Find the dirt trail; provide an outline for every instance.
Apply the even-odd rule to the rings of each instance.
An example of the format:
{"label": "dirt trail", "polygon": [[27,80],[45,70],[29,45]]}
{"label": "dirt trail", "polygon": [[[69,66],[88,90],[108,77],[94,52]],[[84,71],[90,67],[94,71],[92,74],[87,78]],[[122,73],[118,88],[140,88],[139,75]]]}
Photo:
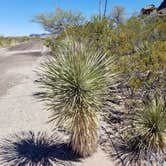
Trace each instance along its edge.
{"label": "dirt trail", "polygon": [[[28,130],[32,130],[37,127],[40,129],[42,128],[41,124],[45,124],[46,120],[45,116],[42,112],[43,107],[41,103],[34,99],[33,94],[35,91],[36,86],[34,85],[34,81],[36,76],[34,72],[41,58],[42,58],[41,53],[43,48],[41,43],[35,42],[25,43],[6,50],[0,53],[0,69],[1,73],[0,78],[0,136],[19,131]],[[23,53],[19,52],[23,49]],[[41,116],[39,116],[41,111]],[[33,45],[33,47],[29,46]]]}
{"label": "dirt trail", "polygon": [[4,95],[12,86],[16,85],[23,80],[26,75],[23,70],[30,68],[32,68],[35,63],[39,58],[39,53],[33,53],[25,55],[23,54],[18,54],[13,55],[11,54],[10,56],[2,57],[0,55],[0,69],[1,73],[0,80],[0,96]]}
{"label": "dirt trail", "polygon": [[[18,45],[9,49],[0,50],[0,69],[1,73],[0,76],[0,138],[6,137],[10,134],[16,133],[22,131],[32,131],[36,132],[39,131],[43,131],[52,132],[52,128],[47,122],[49,116],[49,112],[45,111],[43,103],[39,102],[38,100],[34,98],[33,94],[38,92],[37,86],[35,85],[34,81],[36,78],[36,73],[34,72],[38,68],[41,61],[43,59],[42,54],[43,48],[42,43],[38,42],[29,42],[22,44]],[[82,162],[76,163],[76,165],[83,166],[114,166],[114,164],[107,158],[105,153],[99,149],[99,151],[92,156],[86,159]]]}

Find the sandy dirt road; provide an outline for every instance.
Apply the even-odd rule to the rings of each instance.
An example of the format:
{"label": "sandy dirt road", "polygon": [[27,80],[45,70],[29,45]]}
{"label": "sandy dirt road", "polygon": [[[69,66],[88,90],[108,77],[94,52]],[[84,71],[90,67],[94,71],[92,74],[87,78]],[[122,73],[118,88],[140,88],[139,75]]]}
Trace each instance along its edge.
{"label": "sandy dirt road", "polygon": [[34,82],[36,78],[35,71],[42,57],[41,54],[43,48],[42,43],[38,42],[28,42],[30,43],[25,43],[11,48],[0,51],[0,72],[1,70],[0,79],[0,136],[19,131],[34,130],[39,130],[44,129],[43,127],[48,125],[45,125],[47,120],[47,112],[42,114],[43,107],[42,103],[37,101],[32,94],[37,91]]}
{"label": "sandy dirt road", "polygon": [[[44,104],[40,102],[32,95],[39,91],[38,90],[37,86],[34,81],[37,77],[35,72],[39,66],[41,61],[43,60],[42,51],[43,53],[43,46],[41,42],[27,42],[29,43],[24,43],[8,49],[1,49],[0,52],[0,113],[0,139],[8,136],[9,134],[18,133],[21,131],[35,131],[33,132],[43,131],[52,132],[53,126],[47,123],[50,114],[45,109]],[[96,153],[91,157],[86,159],[81,162],[74,164],[81,166],[109,166],[114,165],[107,157],[105,153],[99,149],[97,153]]]}

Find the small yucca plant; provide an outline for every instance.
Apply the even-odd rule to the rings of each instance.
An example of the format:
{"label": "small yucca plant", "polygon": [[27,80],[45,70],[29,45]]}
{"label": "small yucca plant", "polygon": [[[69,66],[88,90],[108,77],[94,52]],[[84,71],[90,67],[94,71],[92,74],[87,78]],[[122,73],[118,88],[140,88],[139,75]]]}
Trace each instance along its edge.
{"label": "small yucca plant", "polygon": [[146,144],[147,150],[153,151],[154,152],[158,152],[164,149],[166,145],[166,108],[164,102],[160,99],[156,99],[147,106],[145,107],[143,111],[141,111],[138,115],[138,119],[136,124],[139,134],[140,132],[141,137]]}
{"label": "small yucca plant", "polygon": [[98,120],[96,112],[100,110],[102,104],[102,100],[107,91],[107,86],[115,83],[114,60],[113,58],[108,58],[105,54],[101,52],[96,50],[91,44],[85,41],[78,42],[71,39],[66,40],[63,47],[61,43],[53,57],[47,62],[42,65],[42,77],[41,82],[45,91],[44,99],[48,102],[48,109],[52,111],[51,121],[57,122],[56,124],[64,126],[71,134],[71,138],[70,145],[74,152],[78,154],[83,157],[89,156],[96,151],[97,143],[97,134]]}

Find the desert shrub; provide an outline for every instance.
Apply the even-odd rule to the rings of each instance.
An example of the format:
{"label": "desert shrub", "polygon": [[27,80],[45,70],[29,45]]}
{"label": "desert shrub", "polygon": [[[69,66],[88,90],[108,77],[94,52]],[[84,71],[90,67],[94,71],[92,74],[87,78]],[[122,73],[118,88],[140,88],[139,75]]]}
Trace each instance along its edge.
{"label": "desert shrub", "polygon": [[142,165],[143,163],[147,163],[147,165],[162,165],[165,159],[164,159],[166,147],[166,107],[163,99],[158,97],[159,96],[155,96],[153,99],[144,105],[143,109],[138,111],[130,127],[129,127],[120,134],[119,137],[115,137],[115,141],[114,139],[116,150],[117,152],[112,156],[116,157],[119,161],[119,158],[123,164],[126,165]]}
{"label": "desert shrub", "polygon": [[74,152],[78,154],[83,157],[89,156],[96,151],[97,143],[97,135],[98,121],[97,112],[100,111],[104,95],[106,95],[108,85],[115,83],[114,61],[115,60],[111,57],[108,58],[102,51],[97,51],[95,47],[88,42],[84,41],[79,42],[76,40],[69,38],[62,42],[56,50],[56,52],[52,58],[47,62],[43,64],[42,70],[43,70],[41,82],[45,91],[44,99],[48,102],[48,109],[52,111],[51,121],[55,122],[56,124],[64,127],[67,131],[71,133],[71,141],[70,145]]}
{"label": "desert shrub", "polygon": [[165,80],[164,79],[166,62],[165,59],[166,56],[165,53],[166,44],[165,39],[165,18],[161,18],[157,17],[154,19],[148,20],[137,17],[133,17],[129,18],[125,24],[117,24],[112,20],[105,17],[100,21],[96,16],[90,21],[84,25],[71,28],[67,28],[65,32],[61,33],[56,40],[50,40],[48,45],[51,46],[51,50],[56,50],[57,46],[57,42],[64,39],[66,35],[75,37],[79,41],[85,38],[91,42],[93,42],[93,45],[98,49],[106,52],[108,56],[115,56],[117,60],[117,70],[123,74],[123,78],[126,82],[133,95],[141,90],[141,93],[145,92],[150,90],[159,89],[163,91],[164,85]]}
{"label": "desert shrub", "polygon": [[160,99],[156,99],[154,100],[141,111],[139,112],[137,117],[138,117],[136,124],[137,131],[139,132],[143,140],[147,143],[147,147],[149,151],[151,151],[158,152],[163,150],[166,146],[166,107],[164,101]]}
{"label": "desert shrub", "polygon": [[0,47],[9,47],[13,45],[14,44],[15,44],[27,41],[31,40],[35,40],[36,39],[32,39],[26,36],[18,37],[2,37],[4,36],[0,37]]}
{"label": "desert shrub", "polygon": [[0,47],[4,47],[9,45],[13,42],[11,38],[7,37],[2,37],[4,36],[0,37]]}
{"label": "desert shrub", "polygon": [[[145,92],[149,93],[151,91],[160,90],[164,90],[165,84],[165,78],[164,76],[166,72],[165,49],[166,43],[164,42],[157,41],[153,43],[152,44],[147,42],[140,44],[138,48],[137,49],[136,53],[131,56],[129,56],[125,59],[124,57],[119,59],[121,60],[119,61],[120,65],[128,66],[125,68],[120,68],[125,75],[126,79],[128,76],[129,80],[129,85],[133,92],[138,90],[141,89],[143,94],[143,92]],[[124,64],[125,62],[126,60],[126,64]]]}

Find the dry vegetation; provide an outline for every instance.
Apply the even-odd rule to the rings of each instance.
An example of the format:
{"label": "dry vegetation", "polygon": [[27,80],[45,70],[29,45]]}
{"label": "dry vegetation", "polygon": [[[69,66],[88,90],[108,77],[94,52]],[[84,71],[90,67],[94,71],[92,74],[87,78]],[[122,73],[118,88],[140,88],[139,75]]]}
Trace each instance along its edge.
{"label": "dry vegetation", "polygon": [[[166,55],[165,20],[165,16],[147,17],[133,16],[124,23],[113,18],[112,19],[105,17],[102,19],[95,17],[89,22],[79,26],[69,27],[55,39],[47,39],[46,44],[51,50],[51,55],[55,58],[61,56],[61,53],[64,53],[65,47],[64,48],[60,46],[62,50],[58,52],[59,47],[58,43],[65,39],[66,35],[70,38],[74,38],[76,42],[83,42],[85,39],[91,43],[96,50],[96,57],[98,51],[106,52],[106,62],[110,57],[114,57],[116,64],[113,68],[119,74],[119,78],[116,83],[116,86],[109,86],[109,96],[105,96],[105,101],[103,101],[101,112],[102,121],[99,125],[101,129],[100,133],[103,133],[99,141],[103,147],[111,156],[116,158],[122,165],[139,164],[144,162],[147,164],[162,163],[165,161],[166,135],[165,113],[166,71]],[[76,132],[77,137],[77,141],[81,141],[82,136],[91,142],[91,138],[81,132]],[[87,124],[96,125],[92,118],[91,114],[87,114],[84,123]],[[85,128],[88,133],[94,133],[91,127],[91,131],[83,124],[79,122],[80,128]],[[82,147],[73,145],[75,151],[79,153]],[[81,145],[88,151],[86,141]],[[94,104],[95,104],[93,97],[87,101]],[[62,64],[59,71],[68,66]],[[81,86],[85,87],[87,82],[83,82]],[[75,65],[78,66],[80,62],[75,61]],[[91,55],[89,51],[85,49],[87,54]],[[56,93],[51,97],[56,99]],[[68,51],[72,57],[73,52]],[[72,126],[74,128],[79,125],[76,124]],[[58,110],[53,108],[51,109],[56,112]],[[57,63],[50,63],[54,66]],[[95,83],[100,85],[100,81]],[[72,68],[75,72],[78,70]],[[74,98],[71,102],[75,102]],[[95,75],[97,80],[98,75]],[[84,116],[81,116],[82,121]],[[83,52],[81,56],[85,55]],[[47,70],[46,73],[50,74]],[[84,91],[85,89],[80,88]],[[81,75],[81,70],[79,74]]]}

